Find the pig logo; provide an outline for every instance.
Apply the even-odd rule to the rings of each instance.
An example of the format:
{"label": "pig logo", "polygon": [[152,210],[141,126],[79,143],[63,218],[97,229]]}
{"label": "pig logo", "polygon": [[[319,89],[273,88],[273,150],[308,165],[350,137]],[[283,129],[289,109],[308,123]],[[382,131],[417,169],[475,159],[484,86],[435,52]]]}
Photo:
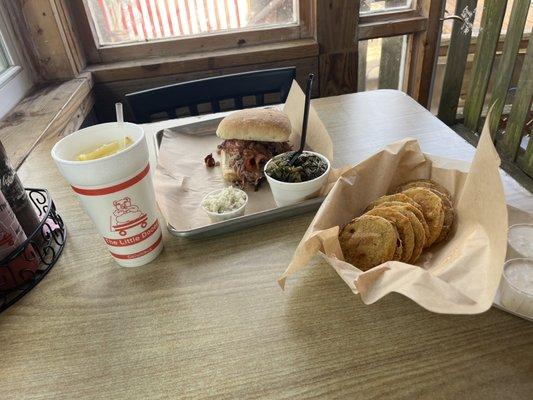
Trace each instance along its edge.
{"label": "pig logo", "polygon": [[118,200],[113,201],[114,210],[111,218],[114,222],[111,223],[111,232],[117,232],[122,236],[126,236],[128,230],[139,225],[144,229],[147,225],[147,214],[142,212],[138,206],[132,203],[131,197],[125,197]]}

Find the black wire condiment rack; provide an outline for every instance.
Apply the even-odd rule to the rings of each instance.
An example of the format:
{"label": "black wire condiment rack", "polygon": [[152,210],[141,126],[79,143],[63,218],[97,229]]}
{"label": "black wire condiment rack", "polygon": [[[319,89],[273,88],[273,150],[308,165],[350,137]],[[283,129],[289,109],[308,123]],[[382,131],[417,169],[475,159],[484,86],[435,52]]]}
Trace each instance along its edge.
{"label": "black wire condiment rack", "polygon": [[[47,189],[26,188],[26,191],[38,214],[40,222],[38,226],[29,237],[6,257],[0,260],[0,313],[19,300],[42,280],[55,264],[61,254],[65,244],[67,235],[66,227],[61,217],[57,212],[55,205]],[[14,269],[13,265],[16,260],[29,264],[33,263],[36,268],[30,268]],[[8,279],[12,282],[21,281],[13,287],[8,287]]]}

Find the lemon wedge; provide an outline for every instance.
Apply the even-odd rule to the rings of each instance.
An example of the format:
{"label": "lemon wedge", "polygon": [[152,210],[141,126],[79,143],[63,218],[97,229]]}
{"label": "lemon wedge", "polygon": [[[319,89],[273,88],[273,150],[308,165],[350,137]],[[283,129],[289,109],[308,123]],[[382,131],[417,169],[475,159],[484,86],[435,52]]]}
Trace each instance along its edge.
{"label": "lemon wedge", "polygon": [[76,156],[76,161],[84,161],[93,160],[105,157],[111,155],[115,154],[124,149],[133,143],[132,139],[126,136],[124,140],[118,140],[108,143],[104,144],[100,146],[94,150],[86,153],[81,153]]}

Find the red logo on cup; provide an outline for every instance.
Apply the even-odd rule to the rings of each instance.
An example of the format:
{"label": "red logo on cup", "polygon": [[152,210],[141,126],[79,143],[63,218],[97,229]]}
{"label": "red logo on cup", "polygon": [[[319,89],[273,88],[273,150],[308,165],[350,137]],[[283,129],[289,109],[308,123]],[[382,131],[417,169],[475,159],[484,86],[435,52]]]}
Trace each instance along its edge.
{"label": "red logo on cup", "polygon": [[159,226],[158,220],[156,220],[149,228],[140,233],[133,236],[117,239],[113,239],[104,237],[105,242],[109,245],[115,247],[123,247],[132,245],[137,244],[147,239],[153,235],[158,230]]}
{"label": "red logo on cup", "polygon": [[125,197],[121,199],[113,201],[113,205],[115,208],[112,219],[114,223],[111,227],[111,232],[117,232],[122,236],[126,236],[128,230],[140,225],[142,229],[148,225],[147,221],[148,217],[146,213],[142,212],[138,206],[133,204],[130,197]]}

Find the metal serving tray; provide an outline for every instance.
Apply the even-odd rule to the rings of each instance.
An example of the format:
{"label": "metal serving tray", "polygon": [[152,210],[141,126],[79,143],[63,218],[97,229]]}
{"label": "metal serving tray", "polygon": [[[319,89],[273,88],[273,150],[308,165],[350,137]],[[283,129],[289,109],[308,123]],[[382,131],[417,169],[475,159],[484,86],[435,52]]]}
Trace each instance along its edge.
{"label": "metal serving tray", "polygon": [[[228,233],[261,224],[317,210],[323,201],[325,197],[321,197],[312,199],[293,205],[275,208],[259,212],[246,215],[225,221],[219,222],[188,230],[178,230],[167,222],[167,228],[171,234],[178,237],[195,238],[200,238]],[[177,131],[188,134],[202,134],[214,132],[223,117],[200,121],[180,126],[162,129],[156,133],[154,142],[156,159],[158,158],[164,131],[168,129]]]}

